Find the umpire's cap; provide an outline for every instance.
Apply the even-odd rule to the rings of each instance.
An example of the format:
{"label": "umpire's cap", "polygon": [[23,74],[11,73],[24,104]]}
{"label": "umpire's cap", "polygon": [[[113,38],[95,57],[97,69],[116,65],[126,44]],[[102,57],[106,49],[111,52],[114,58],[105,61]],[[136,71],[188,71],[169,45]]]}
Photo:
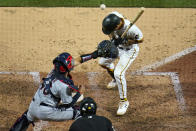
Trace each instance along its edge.
{"label": "umpire's cap", "polygon": [[85,116],[92,115],[96,114],[97,106],[96,102],[90,97],[85,97],[87,98],[84,98],[80,104],[80,112],[82,116]]}
{"label": "umpire's cap", "polygon": [[102,23],[102,30],[104,34],[109,35],[113,30],[114,32],[114,30],[117,26],[118,25],[120,24],[121,18],[114,14],[109,14],[109,15],[105,17]]}

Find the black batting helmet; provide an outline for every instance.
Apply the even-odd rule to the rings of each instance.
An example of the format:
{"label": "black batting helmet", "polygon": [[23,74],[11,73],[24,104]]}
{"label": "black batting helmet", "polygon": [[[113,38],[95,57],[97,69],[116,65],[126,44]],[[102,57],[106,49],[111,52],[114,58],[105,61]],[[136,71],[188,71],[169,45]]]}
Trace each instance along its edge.
{"label": "black batting helmet", "polygon": [[96,102],[90,97],[87,97],[83,99],[80,105],[80,112],[82,116],[85,116],[92,115],[96,114],[97,106]]}
{"label": "black batting helmet", "polygon": [[53,63],[55,66],[55,70],[60,73],[65,73],[71,71],[74,67],[74,60],[73,58],[69,53],[65,52],[63,53],[62,53],[56,57],[53,61]]}
{"label": "black batting helmet", "polygon": [[109,14],[109,15],[105,17],[102,23],[102,29],[103,33],[108,35],[112,32],[114,31],[118,24],[119,26],[121,19],[121,18],[114,14]]}

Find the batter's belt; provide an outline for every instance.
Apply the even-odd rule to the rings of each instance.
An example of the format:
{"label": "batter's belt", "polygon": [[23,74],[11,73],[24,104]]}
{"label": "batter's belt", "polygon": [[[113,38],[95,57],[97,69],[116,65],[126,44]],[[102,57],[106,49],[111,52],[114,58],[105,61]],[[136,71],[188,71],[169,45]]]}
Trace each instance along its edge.
{"label": "batter's belt", "polygon": [[128,48],[118,47],[119,49],[126,50],[127,51],[131,49],[131,48],[126,47]]}

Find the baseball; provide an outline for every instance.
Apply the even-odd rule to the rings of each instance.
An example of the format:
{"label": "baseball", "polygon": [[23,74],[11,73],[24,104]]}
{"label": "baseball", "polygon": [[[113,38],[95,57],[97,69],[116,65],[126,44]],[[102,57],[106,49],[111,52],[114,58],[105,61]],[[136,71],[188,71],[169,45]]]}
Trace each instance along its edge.
{"label": "baseball", "polygon": [[101,4],[100,7],[103,11],[106,7],[106,5],[105,4]]}
{"label": "baseball", "polygon": [[143,7],[141,7],[141,10],[145,10],[145,8]]}

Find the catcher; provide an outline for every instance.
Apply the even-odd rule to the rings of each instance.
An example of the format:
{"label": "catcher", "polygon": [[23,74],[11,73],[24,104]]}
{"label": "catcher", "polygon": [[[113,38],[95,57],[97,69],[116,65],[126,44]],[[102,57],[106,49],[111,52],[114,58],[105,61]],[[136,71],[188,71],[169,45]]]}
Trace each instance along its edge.
{"label": "catcher", "polygon": [[[29,124],[34,122],[38,120],[57,121],[61,121],[75,119],[80,115],[80,113],[79,109],[75,104],[83,92],[85,87],[81,86],[75,86],[71,76],[70,73],[72,69],[73,71],[74,65],[74,60],[70,54],[65,52],[56,57],[53,61],[54,67],[54,69],[50,72],[46,78],[43,78],[43,81],[34,96],[27,111],[26,110],[23,114],[15,123],[11,128],[10,131],[24,131],[28,128]],[[72,92],[75,91],[76,93],[72,98]]]}
{"label": "catcher", "polygon": [[[48,75],[46,78],[43,78],[43,81],[34,96],[27,111],[24,112],[21,117],[20,116],[11,128],[10,131],[25,131],[31,123],[34,125],[34,122],[38,120],[59,121],[61,121],[75,119],[80,116],[80,112],[78,106],[74,104],[79,100],[81,96],[84,92],[84,86],[75,86],[71,76],[70,73],[73,69],[75,65],[76,66],[91,59],[95,59],[98,57],[109,57],[116,58],[118,55],[118,49],[110,42],[111,41],[105,40],[98,45],[98,49],[92,53],[88,54],[82,55],[76,59],[74,63],[74,59],[69,53],[65,52],[59,55],[53,60],[54,68]],[[75,93],[74,97],[72,94]]]}

